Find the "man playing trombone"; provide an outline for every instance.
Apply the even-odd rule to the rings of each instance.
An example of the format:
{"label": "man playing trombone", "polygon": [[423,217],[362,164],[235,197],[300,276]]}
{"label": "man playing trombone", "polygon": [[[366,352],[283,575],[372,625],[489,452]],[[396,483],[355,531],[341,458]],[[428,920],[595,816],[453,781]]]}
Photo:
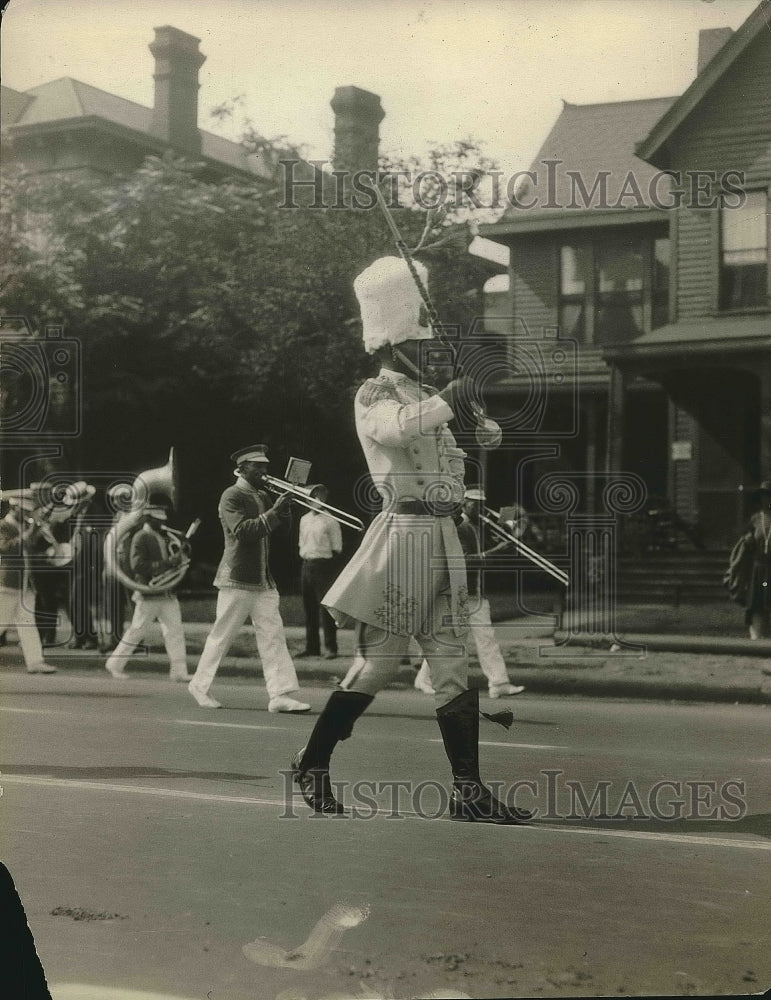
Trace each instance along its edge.
{"label": "man playing trombone", "polygon": [[269,699],[269,712],[308,712],[311,706],[292,697],[299,689],[296,671],[287,647],[279,607],[279,595],[269,569],[269,537],[290,511],[291,497],[283,493],[273,504],[266,490],[268,462],[265,445],[254,445],[234,453],[230,459],[236,463],[236,483],[225,490],[220,499],[218,511],[223,530],[225,547],[213,584],[219,590],[215,623],[207,639],[196,670],[187,688],[201,707],[215,709],[222,705],[207,693],[221,662],[237,633],[248,617],[252,621]]}
{"label": "man playing trombone", "polygon": [[355,400],[355,424],[373,482],[384,507],[372,522],[359,549],[323,599],[339,624],[352,620],[357,623],[358,656],[341,689],[332,693],[304,748],[292,759],[292,772],[306,802],[318,813],[339,814],[345,810],[333,795],[329,773],[330,758],[337,743],[351,736],[354,723],[397,672],[412,635],[429,663],[436,696],[437,719],[453,775],[451,818],[514,825],[530,817],[499,802],[481,782],[478,757],[478,692],[468,690],[466,636],[468,611],[465,564],[454,521],[463,496],[464,456],[447,425],[465,404],[469,380],[455,378],[440,394],[421,385],[427,354],[421,341],[434,339],[432,330],[419,325],[421,298],[407,261],[389,256],[375,261],[353,283],[361,309],[365,349],[381,362],[380,374],[360,387]]}
{"label": "man playing trombone", "polygon": [[[458,526],[459,539],[466,558],[470,607],[469,621],[470,635],[476,646],[480,667],[487,678],[489,696],[494,699],[518,695],[526,689],[522,686],[510,684],[505,662],[492,625],[489,601],[484,596],[482,572],[488,556],[509,547],[509,543],[503,541],[485,552],[481,548],[481,514],[486,497],[479,487],[466,489],[464,497],[462,521]],[[415,681],[415,687],[426,693],[434,694],[430,681],[428,663],[424,660]]]}

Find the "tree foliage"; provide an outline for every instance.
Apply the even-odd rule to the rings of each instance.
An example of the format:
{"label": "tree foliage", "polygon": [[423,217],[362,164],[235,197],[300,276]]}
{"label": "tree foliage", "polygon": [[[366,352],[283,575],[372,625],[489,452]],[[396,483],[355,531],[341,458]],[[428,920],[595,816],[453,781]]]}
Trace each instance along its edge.
{"label": "tree foliage", "polygon": [[[378,255],[396,252],[379,212],[289,210],[278,207],[278,155],[265,158],[277,173],[258,179],[211,180],[203,166],[170,156],[149,157],[142,168],[126,176],[98,177],[88,173],[35,176],[12,170],[4,172],[0,235],[9,251],[0,273],[0,308],[5,315],[24,315],[37,330],[54,321],[82,343],[84,427],[76,462],[81,469],[146,468],[160,462],[172,442],[180,453],[190,506],[210,508],[222,485],[229,451],[258,439],[268,443],[278,468],[290,453],[313,459],[315,477],[328,480],[342,503],[362,465],[352,419],[352,394],[372,367],[362,348],[352,278]],[[432,291],[444,321],[467,326],[479,310],[478,290],[489,272],[467,255],[468,228],[447,240],[449,220],[437,217],[435,248],[423,256],[432,273]],[[408,241],[418,243],[425,215],[407,209],[397,214]]]}

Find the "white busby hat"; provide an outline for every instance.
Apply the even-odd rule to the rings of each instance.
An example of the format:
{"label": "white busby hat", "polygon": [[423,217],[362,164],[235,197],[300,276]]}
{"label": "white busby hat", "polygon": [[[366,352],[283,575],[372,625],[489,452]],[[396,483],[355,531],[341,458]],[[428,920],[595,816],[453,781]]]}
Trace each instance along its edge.
{"label": "white busby hat", "polygon": [[[419,326],[420,310],[422,299],[406,263],[401,257],[387,256],[376,260],[354,280],[354,290],[360,306],[363,330],[363,340],[366,351],[371,354],[386,345],[397,345],[408,340],[432,339],[434,335],[431,328]],[[429,273],[422,264],[415,262],[416,270],[425,284]]]}
{"label": "white busby hat", "polygon": [[230,459],[238,466],[245,462],[259,462],[270,463],[266,453],[266,446],[261,444],[257,444],[238,450],[230,456]]}

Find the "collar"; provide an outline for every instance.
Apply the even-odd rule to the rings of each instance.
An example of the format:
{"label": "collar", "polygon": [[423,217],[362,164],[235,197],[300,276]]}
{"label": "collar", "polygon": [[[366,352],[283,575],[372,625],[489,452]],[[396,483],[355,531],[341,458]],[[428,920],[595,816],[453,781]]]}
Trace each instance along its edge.
{"label": "collar", "polygon": [[261,491],[246,481],[242,476],[238,475],[236,478],[235,486],[239,489],[250,494],[257,496]]}

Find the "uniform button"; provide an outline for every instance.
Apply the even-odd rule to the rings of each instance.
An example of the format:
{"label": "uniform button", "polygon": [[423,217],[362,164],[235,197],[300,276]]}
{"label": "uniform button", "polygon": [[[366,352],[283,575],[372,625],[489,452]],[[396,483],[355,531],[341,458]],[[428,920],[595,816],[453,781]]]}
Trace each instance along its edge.
{"label": "uniform button", "polygon": [[422,464],[420,463],[415,463],[415,469],[417,470],[421,470],[422,468]]}
{"label": "uniform button", "polygon": [[425,480],[421,479],[418,479],[417,481],[417,485],[421,486],[425,485]]}

